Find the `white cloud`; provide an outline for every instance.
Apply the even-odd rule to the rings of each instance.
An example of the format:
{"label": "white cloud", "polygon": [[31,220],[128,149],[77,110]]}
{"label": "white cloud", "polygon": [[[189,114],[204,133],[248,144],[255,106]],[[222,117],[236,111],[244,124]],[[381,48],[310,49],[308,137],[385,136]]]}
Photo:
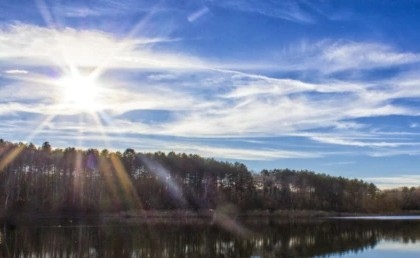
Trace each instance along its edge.
{"label": "white cloud", "polygon": [[387,189],[400,187],[404,186],[411,187],[419,187],[420,185],[420,175],[406,175],[402,174],[402,175],[391,176],[387,177],[374,177],[362,178],[362,180],[373,183],[377,186],[382,189]]}
{"label": "white cloud", "polygon": [[[317,71],[323,74],[329,74],[342,71],[351,70],[360,71],[378,68],[392,67],[420,62],[420,57],[419,53],[400,51],[386,44],[375,42],[363,42],[336,40],[323,40],[316,42],[309,42],[303,41],[299,43],[294,42],[290,47],[274,51],[266,59],[271,61],[272,68],[277,67],[281,70],[292,70],[304,72],[313,71]],[[264,66],[270,67],[268,64]]]}
{"label": "white cloud", "polygon": [[[371,85],[343,83],[321,83],[317,84],[305,83],[301,81],[249,76],[242,74],[240,79],[234,74],[231,80],[233,84],[232,89],[223,94],[214,96],[212,100],[217,100],[218,105],[212,105],[212,109],[197,109],[187,114],[174,123],[166,126],[169,134],[206,136],[217,135],[228,135],[232,136],[239,135],[279,135],[309,129],[332,127],[346,129],[350,126],[354,129],[364,127],[354,122],[350,123],[345,120],[361,117],[381,116],[394,114],[409,115],[414,115],[418,111],[390,104],[393,94],[380,94],[370,90]],[[376,143],[380,145],[389,145],[386,143]],[[313,93],[317,93],[316,97]]]}
{"label": "white cloud", "polygon": [[[351,82],[332,80],[314,83],[290,79],[279,79],[258,75],[227,71],[197,72],[191,77],[189,72],[154,74],[132,79],[124,76],[124,70],[117,78],[105,78],[103,97],[105,103],[104,112],[108,114],[111,122],[105,129],[110,132],[127,133],[139,133],[157,135],[172,135],[190,137],[225,137],[294,136],[306,138],[325,144],[373,148],[402,148],[411,145],[412,136],[404,141],[391,140],[388,136],[375,137],[381,132],[370,132],[369,138],[360,137],[356,132],[365,132],[369,129],[363,124],[350,120],[361,117],[382,116],[393,114],[414,115],[420,110],[390,104],[392,100],[405,95],[400,92],[411,86],[409,77],[397,84],[390,84],[380,92],[376,87],[384,82]],[[26,111],[42,114],[71,115],[78,114],[75,110],[61,108],[59,102],[55,103],[61,93],[49,85],[30,84],[35,89],[28,94],[28,86],[25,81],[1,87],[0,95],[14,101],[16,105],[2,105],[3,114]],[[171,114],[170,119],[152,123],[132,121],[134,117],[126,116],[123,120],[119,115],[135,110],[166,110]],[[306,130],[320,129],[331,128],[323,134],[305,133]],[[41,99],[41,103],[29,104],[18,103],[33,99]],[[200,92],[202,86],[206,94]],[[52,94],[57,97],[51,99]]]}
{"label": "white cloud", "polygon": [[222,147],[208,146],[203,146],[203,144],[191,145],[182,145],[172,144],[169,148],[162,146],[163,150],[168,151],[182,152],[191,153],[196,153],[202,156],[207,157],[223,158],[227,159],[246,160],[276,160],[280,159],[313,158],[320,157],[324,155],[322,153],[299,151],[293,151],[274,149],[241,148]]}
{"label": "white cloud", "polygon": [[420,156],[420,150],[418,150],[419,143],[411,143],[413,144],[407,146],[413,146],[417,148],[409,148],[389,149],[384,149],[368,152],[367,153],[368,156],[375,157],[382,157],[401,156],[401,155],[408,156]]}
{"label": "white cloud", "polygon": [[[98,31],[77,30],[69,28],[58,30],[23,24],[0,28],[0,61],[13,65],[18,62],[26,66],[83,66],[104,69],[119,69],[116,77],[97,78],[102,87],[100,98],[104,104],[100,111],[109,115],[104,130],[110,133],[129,133],[193,137],[228,137],[293,136],[309,139],[324,144],[379,149],[392,149],[397,152],[402,148],[412,147],[416,136],[409,136],[404,140],[393,140],[368,126],[352,119],[394,115],[419,116],[420,110],[417,106],[400,105],[393,103],[397,98],[420,98],[420,77],[415,74],[405,74],[389,79],[368,82],[332,79],[328,76],[322,77],[316,82],[286,78],[277,78],[249,73],[218,69],[216,65],[196,57],[153,50],[152,44],[179,39],[161,38],[140,38],[120,39],[112,35]],[[401,53],[386,45],[369,43],[339,42],[323,42],[312,47],[303,46],[300,53],[311,53],[303,59],[301,70],[319,69],[324,73],[346,69],[367,69],[377,67],[419,62],[419,55],[415,53]],[[0,97],[7,103],[0,103],[0,115],[24,112],[63,116],[77,115],[80,111],[62,106],[60,102],[60,89],[53,83],[57,78],[31,73],[26,75],[25,70],[4,68],[4,73],[10,75],[25,74],[11,82],[4,83],[0,89]],[[208,153],[221,153],[225,156],[257,159],[283,157],[310,157],[306,154],[275,150],[249,150],[202,148],[195,147],[195,152]],[[126,113],[140,110],[165,110],[171,117],[154,123],[140,122]],[[79,121],[68,121],[68,123],[56,124],[54,130],[75,130]],[[284,67],[294,67],[295,59]],[[94,132],[97,128],[85,128],[87,132]],[[317,129],[323,133],[306,133]],[[160,73],[144,73],[152,69]]]}
{"label": "white cloud", "polygon": [[[81,142],[100,142],[92,146],[87,144],[77,147],[86,148],[104,148],[118,150],[123,150],[128,147],[140,152],[155,152],[157,151],[183,153],[193,153],[204,157],[215,158],[239,160],[267,161],[271,160],[288,159],[314,158],[323,157],[326,153],[311,151],[297,151],[282,149],[275,149],[248,147],[234,148],[225,143],[211,144],[205,144],[195,141],[191,141],[185,138],[177,139],[170,139],[150,138],[140,134],[135,137],[129,137],[122,133],[118,133],[117,130],[113,131],[108,131],[103,135],[98,134],[98,128],[94,126],[90,122],[86,121],[86,125],[80,124],[77,126],[67,122],[65,125],[61,124],[57,127],[53,122],[50,128],[45,128],[39,133],[51,136],[52,142],[62,142],[63,146],[55,145],[57,147],[67,147],[66,141],[76,139]],[[108,141],[109,146],[102,146],[100,145]],[[3,134],[4,129],[0,130]]]}
{"label": "white cloud", "polygon": [[33,105],[20,103],[12,102],[10,103],[0,103],[0,115],[16,114],[20,112],[27,112],[29,113],[33,111],[34,110],[42,110],[46,108],[46,106],[41,104],[42,105],[38,104]]}
{"label": "white cloud", "polygon": [[345,137],[323,136],[312,136],[311,139],[319,142],[337,145],[355,146],[358,147],[394,147],[407,146],[411,146],[415,143],[400,142],[378,141],[363,141],[351,139],[345,139],[349,137]]}
{"label": "white cloud", "polygon": [[[169,110],[174,112],[195,109],[204,109],[212,105],[211,101],[203,101],[188,94],[169,88],[160,88],[159,85],[138,85],[137,89],[121,87],[122,83],[107,81],[107,84],[103,83],[97,94],[98,109],[106,112],[110,115],[115,116],[135,110]],[[19,82],[0,87],[0,97],[8,103],[0,103],[0,112],[3,114],[21,112],[27,112],[36,113],[44,115],[72,115],[79,114],[80,110],[74,109],[67,104],[62,102],[65,92],[57,85],[48,83],[26,82]]]}
{"label": "white cloud", "polygon": [[64,8],[62,7],[57,9],[62,9],[62,12],[64,12],[64,15],[68,17],[77,18],[85,18],[89,16],[100,16],[101,14],[100,12],[91,8],[85,7],[70,7],[68,6]]}
{"label": "white cloud", "polygon": [[5,74],[18,75],[26,74],[30,73],[26,70],[13,69],[11,70],[5,70],[4,72]]}
{"label": "white cloud", "polygon": [[39,65],[46,66],[50,65],[63,66],[71,65],[81,67],[126,68],[169,69],[193,69],[202,68],[206,65],[196,58],[176,53],[172,53],[154,52],[150,47],[151,44],[176,40],[180,39],[153,38],[120,39],[104,32],[98,31],[79,30],[68,28],[58,30],[25,24],[16,24],[0,28],[0,60],[5,60],[9,64],[16,63],[28,65]]}
{"label": "white cloud", "polygon": [[323,164],[323,165],[328,166],[334,166],[338,165],[341,166],[345,166],[357,163],[354,161],[338,161],[336,162],[328,162]]}
{"label": "white cloud", "polygon": [[336,70],[352,69],[356,68],[359,69],[363,69],[375,67],[392,66],[415,62],[420,62],[420,55],[414,53],[406,52],[400,53],[386,45],[375,43],[347,42],[349,43],[335,43],[325,48],[321,57],[326,62],[335,67]]}
{"label": "white cloud", "polygon": [[289,136],[304,137],[319,143],[324,144],[345,146],[352,147],[359,147],[358,151],[354,154],[361,154],[375,157],[392,156],[404,154],[405,155],[420,155],[418,151],[413,150],[413,148],[417,148],[420,144],[415,140],[419,135],[402,132],[394,133],[366,130],[362,126],[361,128],[355,127],[357,128],[344,129],[340,128],[322,132],[298,132],[289,134]]}

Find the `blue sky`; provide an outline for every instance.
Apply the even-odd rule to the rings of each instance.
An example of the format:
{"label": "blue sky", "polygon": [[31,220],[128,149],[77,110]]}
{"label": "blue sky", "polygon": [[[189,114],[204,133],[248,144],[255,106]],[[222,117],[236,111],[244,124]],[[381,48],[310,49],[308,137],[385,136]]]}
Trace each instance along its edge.
{"label": "blue sky", "polygon": [[194,153],[223,160],[244,162],[254,172],[264,168],[282,168],[307,169],[334,175],[362,178],[384,187],[403,185],[420,185],[420,43],[420,1],[273,1],[253,0],[117,1],[113,0],[93,1],[0,1],[0,136],[6,140],[38,143],[49,141],[55,147],[76,146],[86,148],[92,147],[122,150],[129,147],[141,151],[169,151]]}

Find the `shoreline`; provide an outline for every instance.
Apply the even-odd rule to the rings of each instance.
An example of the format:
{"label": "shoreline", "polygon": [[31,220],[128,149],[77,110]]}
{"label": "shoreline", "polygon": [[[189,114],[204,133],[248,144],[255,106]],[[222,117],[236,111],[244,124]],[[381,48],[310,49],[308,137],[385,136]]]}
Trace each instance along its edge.
{"label": "shoreline", "polygon": [[130,210],[132,211],[110,212],[66,212],[62,213],[34,212],[17,212],[9,214],[4,214],[0,216],[0,224],[30,224],[45,220],[70,221],[81,221],[105,223],[121,222],[125,223],[134,222],[161,223],[159,222],[172,223],[181,223],[212,222],[224,220],[260,221],[269,220],[295,221],[308,220],[313,220],[335,218],[367,217],[390,216],[420,216],[420,211],[395,212],[385,213],[360,213],[304,210],[280,210],[271,212],[267,210],[255,211],[250,211],[241,213],[229,211],[209,210],[192,211],[188,210],[158,211],[154,210]]}

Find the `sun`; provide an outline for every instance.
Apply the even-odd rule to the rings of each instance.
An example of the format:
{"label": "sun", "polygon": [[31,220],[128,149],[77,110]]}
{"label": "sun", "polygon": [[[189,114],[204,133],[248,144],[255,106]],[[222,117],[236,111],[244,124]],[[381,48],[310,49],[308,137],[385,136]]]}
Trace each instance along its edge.
{"label": "sun", "polygon": [[93,76],[80,74],[79,71],[71,74],[66,75],[58,79],[56,83],[60,89],[60,101],[64,108],[77,112],[92,112],[99,111],[103,107],[101,99],[101,94],[102,90],[95,78]]}

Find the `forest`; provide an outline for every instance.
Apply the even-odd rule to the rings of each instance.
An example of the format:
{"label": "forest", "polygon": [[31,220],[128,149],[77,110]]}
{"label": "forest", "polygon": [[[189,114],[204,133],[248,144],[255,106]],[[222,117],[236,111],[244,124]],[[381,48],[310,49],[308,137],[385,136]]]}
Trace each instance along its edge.
{"label": "forest", "polygon": [[221,205],[232,204],[241,212],[259,211],[300,210],[369,213],[404,213],[420,209],[420,187],[406,187],[388,190],[380,190],[374,184],[355,179],[336,177],[305,170],[299,171],[284,169],[263,170],[258,173],[250,171],[244,164],[218,161],[211,158],[204,158],[197,155],[171,152],[142,153],[129,148],[123,152],[92,149],[82,150],[70,147],[64,149],[53,148],[48,141],[37,147],[33,144],[7,142],[0,139],[0,215],[18,212],[40,212],[53,214],[79,212],[115,212],[131,210],[189,210],[194,211],[216,209]]}

